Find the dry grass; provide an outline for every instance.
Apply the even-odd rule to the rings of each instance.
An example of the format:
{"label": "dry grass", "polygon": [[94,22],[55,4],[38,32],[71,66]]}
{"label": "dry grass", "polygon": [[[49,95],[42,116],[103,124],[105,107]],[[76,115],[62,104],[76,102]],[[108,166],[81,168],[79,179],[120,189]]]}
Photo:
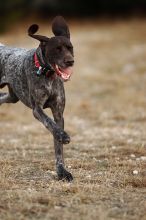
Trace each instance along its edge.
{"label": "dry grass", "polygon": [[[135,21],[108,23],[89,23],[73,24],[72,27],[73,42],[75,46],[76,62],[75,70],[71,82],[65,84],[66,89],[67,101],[65,113],[66,129],[70,134],[72,138],[71,144],[65,147],[65,152],[66,164],[74,176],[74,183],[57,182],[56,177],[54,163],[54,154],[52,138],[42,125],[37,122],[33,117],[31,111],[20,103],[15,105],[4,105],[0,107],[0,219],[5,220],[46,219],[56,220],[60,219],[99,220],[115,219],[142,220],[146,220],[146,99],[146,21]],[[18,39],[16,43],[13,33],[10,35],[1,36],[0,41],[4,43],[28,47],[29,48],[34,46],[34,41],[24,36],[25,28],[18,33]],[[43,32],[47,33],[48,27],[44,27]],[[132,174],[136,170],[138,174]]]}

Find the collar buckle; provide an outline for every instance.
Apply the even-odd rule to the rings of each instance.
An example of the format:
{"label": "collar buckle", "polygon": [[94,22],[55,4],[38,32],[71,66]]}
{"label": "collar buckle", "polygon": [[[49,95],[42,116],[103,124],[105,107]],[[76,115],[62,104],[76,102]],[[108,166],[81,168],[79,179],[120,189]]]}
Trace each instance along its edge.
{"label": "collar buckle", "polygon": [[42,74],[48,77],[54,73],[55,72],[51,65],[49,64],[42,66],[41,66],[36,53],[35,51],[34,58],[35,66],[37,69],[36,73],[38,77],[39,76],[42,75]]}

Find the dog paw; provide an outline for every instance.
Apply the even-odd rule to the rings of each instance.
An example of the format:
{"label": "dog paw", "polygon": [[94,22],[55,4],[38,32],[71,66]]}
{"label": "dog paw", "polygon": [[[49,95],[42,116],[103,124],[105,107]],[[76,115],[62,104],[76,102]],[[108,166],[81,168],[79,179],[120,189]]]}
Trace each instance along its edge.
{"label": "dog paw", "polygon": [[58,180],[61,180],[69,182],[73,181],[73,177],[71,173],[66,170],[62,165],[59,165],[58,170],[57,168]]}
{"label": "dog paw", "polygon": [[70,136],[65,132],[63,132],[62,139],[62,143],[65,144],[69,144],[70,142]]}
{"label": "dog paw", "polygon": [[55,139],[59,141],[60,143],[65,144],[69,144],[70,142],[70,138],[68,134],[64,131],[57,130],[54,135]]}

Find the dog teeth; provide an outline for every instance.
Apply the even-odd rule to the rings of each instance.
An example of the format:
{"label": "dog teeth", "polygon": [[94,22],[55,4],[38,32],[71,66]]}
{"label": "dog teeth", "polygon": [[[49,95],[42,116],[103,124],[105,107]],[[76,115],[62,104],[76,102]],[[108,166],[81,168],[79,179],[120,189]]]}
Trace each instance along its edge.
{"label": "dog teeth", "polygon": [[61,69],[56,63],[55,66],[56,71],[61,78],[66,81],[67,80],[69,79],[71,74],[65,72],[65,70],[68,68],[64,69]]}

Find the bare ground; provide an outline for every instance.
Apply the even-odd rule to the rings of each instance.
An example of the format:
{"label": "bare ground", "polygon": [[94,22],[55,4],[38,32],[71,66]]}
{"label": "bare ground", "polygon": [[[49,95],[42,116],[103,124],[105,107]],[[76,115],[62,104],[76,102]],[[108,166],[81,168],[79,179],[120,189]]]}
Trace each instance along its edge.
{"label": "bare ground", "polygon": [[[80,24],[72,23],[72,40],[75,47],[76,63],[73,77],[71,81],[65,84],[66,90],[67,101],[65,113],[65,124],[66,130],[70,133],[72,140],[71,144],[65,146],[64,149],[67,167],[74,174],[74,181],[71,183],[57,181],[56,177],[54,161],[54,152],[52,138],[45,128],[34,119],[30,110],[20,103],[13,105],[4,105],[0,107],[0,219],[5,220],[47,219],[56,220],[62,219],[97,220],[117,219],[136,220],[146,220],[146,21],[140,20],[133,20],[122,22],[110,22],[106,23],[92,22],[92,26],[89,22],[81,22]],[[25,34],[25,27],[19,31],[16,26],[17,36],[12,32],[0,37],[0,41],[7,44],[30,48],[36,46],[37,42],[28,38]],[[49,27],[44,25],[42,32],[47,34]]]}

